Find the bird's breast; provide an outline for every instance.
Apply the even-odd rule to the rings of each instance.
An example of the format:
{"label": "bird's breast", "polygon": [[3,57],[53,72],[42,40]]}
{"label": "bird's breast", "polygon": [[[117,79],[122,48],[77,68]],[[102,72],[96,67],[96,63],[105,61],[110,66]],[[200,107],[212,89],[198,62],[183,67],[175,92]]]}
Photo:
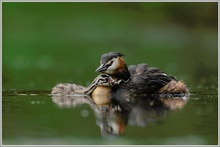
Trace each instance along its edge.
{"label": "bird's breast", "polygon": [[98,86],[92,93],[92,95],[91,93],[92,98],[96,104],[101,105],[109,104],[110,102],[110,87]]}

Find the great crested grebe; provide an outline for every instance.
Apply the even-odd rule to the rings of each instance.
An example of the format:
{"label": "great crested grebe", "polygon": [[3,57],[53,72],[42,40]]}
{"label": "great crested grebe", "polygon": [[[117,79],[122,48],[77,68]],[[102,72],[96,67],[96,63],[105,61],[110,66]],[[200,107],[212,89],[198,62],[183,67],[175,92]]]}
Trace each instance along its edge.
{"label": "great crested grebe", "polygon": [[111,79],[113,78],[107,74],[99,74],[94,80],[88,87],[84,87],[79,85],[66,83],[61,83],[56,85],[52,90],[51,94],[67,95],[82,94],[90,95],[96,87],[101,86],[105,87],[106,85],[107,87],[112,86],[118,84],[115,80]]}
{"label": "great crested grebe", "polygon": [[[157,68],[153,67],[149,67],[147,64],[143,63],[136,65],[132,65],[128,67],[127,66],[125,62],[122,58],[123,54],[114,52],[108,52],[110,53],[103,54],[101,57],[100,65],[96,70],[96,72],[101,72],[107,74],[108,74],[113,77],[114,80],[121,80],[120,84],[118,84],[108,89],[110,89],[111,96],[115,97],[126,96],[136,96],[140,95],[159,94],[177,94],[184,95],[189,94],[189,92],[185,84],[181,81],[177,81],[174,77],[170,76],[168,76],[163,72]],[[93,93],[99,93],[98,90],[101,91],[98,86]]]}

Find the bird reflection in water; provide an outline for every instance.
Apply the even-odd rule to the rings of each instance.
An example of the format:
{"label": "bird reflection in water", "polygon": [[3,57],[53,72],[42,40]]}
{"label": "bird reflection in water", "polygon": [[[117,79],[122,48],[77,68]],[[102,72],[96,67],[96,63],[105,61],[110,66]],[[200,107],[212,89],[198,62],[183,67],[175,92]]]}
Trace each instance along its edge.
{"label": "bird reflection in water", "polygon": [[[62,108],[73,108],[79,105],[87,104],[91,107],[95,114],[96,118],[96,124],[100,127],[102,136],[107,137],[118,136],[123,134],[127,125],[135,125],[141,127],[147,126],[150,123],[157,122],[165,119],[168,112],[173,111],[178,109],[182,109],[187,102],[189,97],[188,96],[180,97],[168,97],[152,96],[136,97],[132,98],[128,97],[120,98],[121,101],[119,101],[114,98],[105,97],[101,97],[91,98],[91,96],[79,96],[81,95],[75,96],[70,96],[52,95],[52,101]],[[93,99],[109,99],[109,103],[97,104]],[[128,101],[128,99],[131,100],[132,101]]]}

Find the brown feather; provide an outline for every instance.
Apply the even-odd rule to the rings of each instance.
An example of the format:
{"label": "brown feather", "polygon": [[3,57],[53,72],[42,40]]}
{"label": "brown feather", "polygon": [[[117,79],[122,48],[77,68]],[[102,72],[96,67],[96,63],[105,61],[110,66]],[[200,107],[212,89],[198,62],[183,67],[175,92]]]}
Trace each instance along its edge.
{"label": "brown feather", "polygon": [[159,93],[165,93],[163,94],[172,93],[181,93],[188,94],[189,92],[184,82],[180,81],[171,80],[170,82],[160,89]]}

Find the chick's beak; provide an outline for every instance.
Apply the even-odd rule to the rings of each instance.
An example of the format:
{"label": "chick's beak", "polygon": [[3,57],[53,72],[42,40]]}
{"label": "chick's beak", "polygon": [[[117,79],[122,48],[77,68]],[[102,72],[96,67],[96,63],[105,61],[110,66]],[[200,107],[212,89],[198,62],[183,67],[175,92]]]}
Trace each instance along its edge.
{"label": "chick's beak", "polygon": [[106,70],[108,68],[103,64],[101,64],[96,70],[96,72],[101,72]]}

